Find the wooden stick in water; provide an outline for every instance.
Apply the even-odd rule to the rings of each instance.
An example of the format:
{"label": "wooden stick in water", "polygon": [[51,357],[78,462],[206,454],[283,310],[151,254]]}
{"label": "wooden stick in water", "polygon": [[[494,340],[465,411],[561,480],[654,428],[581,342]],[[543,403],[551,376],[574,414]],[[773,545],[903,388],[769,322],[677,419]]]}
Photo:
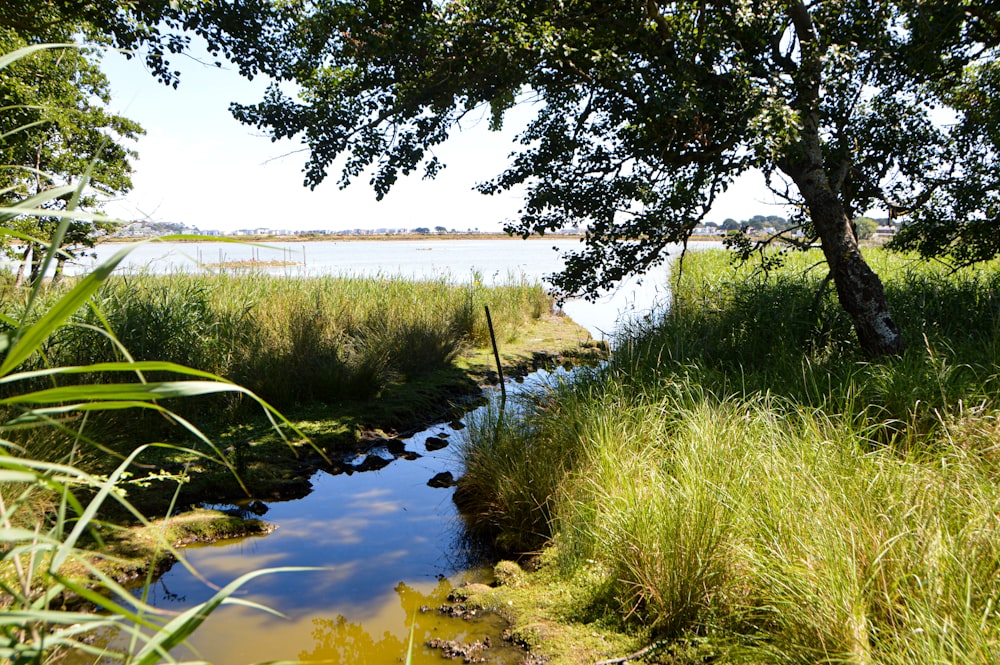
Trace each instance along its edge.
{"label": "wooden stick in water", "polygon": [[502,399],[505,404],[506,398],[506,392],[504,378],[497,344],[489,308],[488,306],[484,306],[490,335],[494,354],[497,367],[501,390]]}

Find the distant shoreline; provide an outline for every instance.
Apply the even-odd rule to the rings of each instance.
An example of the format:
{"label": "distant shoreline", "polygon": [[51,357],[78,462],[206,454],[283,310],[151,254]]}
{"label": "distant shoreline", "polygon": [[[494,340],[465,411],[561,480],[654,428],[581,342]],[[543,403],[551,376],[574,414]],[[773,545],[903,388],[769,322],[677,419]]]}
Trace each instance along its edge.
{"label": "distant shoreline", "polygon": [[[199,235],[195,237],[169,240],[172,242],[246,242],[250,243],[283,242],[351,242],[380,241],[433,241],[456,240],[507,240],[548,241],[554,239],[573,239],[581,241],[586,237],[582,234],[557,234],[533,235],[526,238],[499,233],[386,234],[356,235],[311,234],[307,235],[231,235],[209,236]],[[120,237],[101,238],[100,243],[125,243],[156,239],[164,236],[145,236],[132,238]],[[715,235],[703,236],[691,236],[691,241],[721,241],[723,237]]]}
{"label": "distant shoreline", "polygon": [[[372,241],[409,241],[470,240],[498,240],[521,239],[521,236],[513,236],[500,232],[495,233],[477,233],[383,234],[357,235],[320,234],[290,235],[273,234],[267,235],[235,235],[231,234],[216,236],[195,235],[196,237],[169,240],[173,242],[209,242],[213,241],[228,242],[345,242]],[[155,239],[163,236],[144,236],[131,238],[125,237],[110,237],[101,239],[100,243],[109,243],[130,242]],[[542,236],[531,235],[527,240],[550,240],[554,238],[566,238],[583,239],[583,234],[549,234]]]}

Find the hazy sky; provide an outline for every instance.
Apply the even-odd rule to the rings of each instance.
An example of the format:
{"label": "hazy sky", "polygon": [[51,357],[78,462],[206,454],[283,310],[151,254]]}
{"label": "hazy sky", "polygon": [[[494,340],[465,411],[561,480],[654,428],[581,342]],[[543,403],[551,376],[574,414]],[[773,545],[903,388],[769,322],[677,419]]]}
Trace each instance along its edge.
{"label": "hazy sky", "polygon": [[[261,98],[265,82],[244,80],[235,70],[202,64],[187,56],[173,56],[170,63],[183,72],[178,90],[158,84],[138,57],[129,61],[113,51],[105,57],[104,68],[112,84],[112,109],[142,124],[148,133],[135,146],[139,153],[131,194],[108,207],[108,212],[126,220],[141,219],[185,223],[205,231],[263,227],[291,230],[323,229],[444,227],[459,229],[499,230],[505,220],[514,218],[521,202],[515,193],[487,197],[472,190],[474,184],[499,174],[506,163],[515,131],[489,132],[486,121],[472,122],[435,151],[447,166],[434,181],[422,180],[419,174],[400,179],[384,200],[378,203],[364,176],[343,191],[337,187],[335,170],[314,192],[302,185],[302,167],[308,155],[296,140],[273,142],[256,129],[239,124],[227,111],[230,101],[255,102]],[[719,201],[707,219],[720,222],[726,218],[745,219],[756,214],[785,214],[781,207],[767,204],[771,200],[759,177],[740,180]]]}

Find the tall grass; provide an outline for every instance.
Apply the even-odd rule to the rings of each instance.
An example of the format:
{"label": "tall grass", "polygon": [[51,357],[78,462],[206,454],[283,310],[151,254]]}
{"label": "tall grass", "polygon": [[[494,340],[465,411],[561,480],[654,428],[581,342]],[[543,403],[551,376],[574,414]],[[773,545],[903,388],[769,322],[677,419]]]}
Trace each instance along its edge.
{"label": "tall grass", "polygon": [[[45,352],[49,362],[72,365],[122,359],[124,347],[136,359],[157,358],[198,367],[242,384],[281,409],[310,401],[331,402],[352,399],[370,399],[395,381],[422,376],[448,365],[465,346],[490,343],[482,306],[488,304],[494,313],[500,339],[513,339],[526,322],[540,317],[552,304],[539,284],[516,283],[488,288],[473,284],[456,284],[445,280],[413,281],[398,277],[273,277],[260,273],[178,274],[160,275],[140,273],[109,279],[95,298],[96,306],[80,315],[47,344]],[[102,332],[105,326],[115,334]]]}
{"label": "tall grass", "polygon": [[588,620],[700,646],[689,652],[727,662],[780,663],[992,663],[1000,659],[1000,497],[997,314],[1000,308],[1000,265],[955,275],[899,257],[874,256],[911,347],[901,359],[871,363],[855,349],[849,325],[827,293],[818,292],[824,277],[799,263],[766,278],[745,268],[734,273],[722,253],[690,254],[671,309],[657,322],[636,327],[605,370],[556,387],[515,422],[484,419],[473,428],[464,454],[468,473],[459,488],[471,520],[517,551],[535,550],[549,542],[568,585],[587,569],[587,601],[570,619]]}

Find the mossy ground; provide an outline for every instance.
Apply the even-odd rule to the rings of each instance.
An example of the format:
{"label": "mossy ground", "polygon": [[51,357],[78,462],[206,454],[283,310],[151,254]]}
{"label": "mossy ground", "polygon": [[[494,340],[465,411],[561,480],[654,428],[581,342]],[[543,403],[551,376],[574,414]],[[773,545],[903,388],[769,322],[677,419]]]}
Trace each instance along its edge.
{"label": "mossy ground", "polygon": [[[60,572],[69,580],[88,585],[97,580],[89,568],[95,568],[124,587],[141,584],[149,578],[154,578],[176,562],[178,548],[197,543],[211,543],[229,539],[268,534],[274,529],[273,525],[258,519],[247,519],[214,510],[196,509],[182,514],[138,525],[124,526],[106,522],[93,524],[90,532],[84,535],[83,542],[94,552],[86,560],[76,559],[64,566]],[[0,581],[7,584],[17,584],[14,569],[5,566],[0,572]],[[67,593],[62,599],[63,604],[72,606],[81,602],[81,598]],[[7,603],[0,596],[0,609]]]}
{"label": "mossy ground", "polygon": [[176,560],[174,553],[177,548],[198,543],[211,543],[228,539],[267,534],[274,530],[273,526],[261,520],[242,518],[215,510],[198,509],[155,521],[143,525],[123,527],[105,526],[101,535],[103,543],[93,561],[119,582],[141,581],[151,568],[169,567]]}
{"label": "mossy ground", "polygon": [[466,606],[494,612],[503,617],[510,626],[510,639],[526,648],[532,656],[531,662],[545,662],[551,665],[587,665],[631,654],[647,646],[642,635],[630,635],[620,631],[615,620],[594,615],[591,609],[600,587],[596,578],[583,571],[569,579],[558,573],[553,550],[547,550],[529,561],[530,573],[513,561],[501,561],[494,568],[495,582],[493,586],[474,585],[456,592],[465,596]]}

